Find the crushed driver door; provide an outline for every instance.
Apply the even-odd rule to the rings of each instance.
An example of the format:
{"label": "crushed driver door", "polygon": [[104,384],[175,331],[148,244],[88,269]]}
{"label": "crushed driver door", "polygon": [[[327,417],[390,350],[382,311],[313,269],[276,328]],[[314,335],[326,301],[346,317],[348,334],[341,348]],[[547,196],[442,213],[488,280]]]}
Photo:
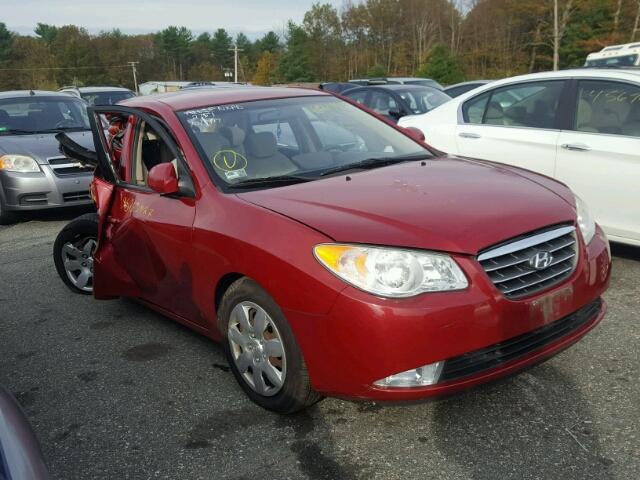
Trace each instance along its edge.
{"label": "crushed driver door", "polygon": [[[195,216],[194,185],[182,153],[169,133],[154,117],[143,111],[129,107],[111,106],[92,108],[91,117],[98,153],[106,167],[110,168],[112,175],[111,189],[96,182],[96,189],[105,188],[104,195],[98,192],[100,238],[94,257],[94,297],[99,298],[111,298],[121,296],[138,297],[155,304],[177,315],[198,321],[190,307],[191,291],[181,291],[190,288],[189,275],[189,258],[193,220]],[[161,195],[146,186],[146,175],[154,162],[161,161],[160,157],[173,162],[177,169],[180,183],[180,193],[169,196]],[[127,117],[122,146],[118,157],[101,127],[100,115]],[[148,140],[144,135],[146,131],[153,132],[153,140]],[[163,146],[163,153],[154,148],[159,144]],[[143,153],[147,162],[142,166]],[[144,168],[144,173],[137,170]]]}

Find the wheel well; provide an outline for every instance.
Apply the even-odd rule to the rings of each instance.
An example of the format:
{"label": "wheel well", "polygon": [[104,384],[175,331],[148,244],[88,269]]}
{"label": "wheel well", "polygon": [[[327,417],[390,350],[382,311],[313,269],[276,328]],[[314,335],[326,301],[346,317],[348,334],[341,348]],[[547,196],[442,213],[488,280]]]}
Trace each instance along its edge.
{"label": "wheel well", "polygon": [[221,277],[216,286],[214,299],[214,303],[216,314],[217,312],[222,298],[227,290],[233,283],[239,279],[244,277],[245,275],[236,272],[232,272],[226,274]]}

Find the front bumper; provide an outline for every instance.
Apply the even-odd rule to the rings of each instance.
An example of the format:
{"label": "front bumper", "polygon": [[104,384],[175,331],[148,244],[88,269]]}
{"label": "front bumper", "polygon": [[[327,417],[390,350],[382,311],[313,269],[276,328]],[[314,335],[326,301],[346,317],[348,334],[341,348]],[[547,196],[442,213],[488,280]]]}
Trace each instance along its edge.
{"label": "front bumper", "polygon": [[[609,283],[611,261],[606,238],[599,228],[598,233],[587,247],[581,244],[578,263],[572,275],[560,284],[539,294],[517,300],[509,300],[500,293],[473,257],[455,256],[456,260],[468,275],[470,285],[465,291],[425,294],[407,299],[382,299],[352,288],[345,289],[327,315],[311,315],[284,310],[300,344],[314,388],[321,393],[334,396],[385,401],[413,400],[450,394],[510,374],[548,358],[578,341],[602,319],[607,306],[599,300]],[[434,385],[422,387],[394,388],[374,386],[375,382],[388,376],[440,361],[445,361],[441,380]]]}
{"label": "front bumper", "polygon": [[7,210],[18,211],[88,205],[92,203],[89,188],[93,175],[89,174],[59,176],[54,173],[50,165],[40,165],[42,172],[24,173],[0,171],[0,194],[3,198],[3,204]]}

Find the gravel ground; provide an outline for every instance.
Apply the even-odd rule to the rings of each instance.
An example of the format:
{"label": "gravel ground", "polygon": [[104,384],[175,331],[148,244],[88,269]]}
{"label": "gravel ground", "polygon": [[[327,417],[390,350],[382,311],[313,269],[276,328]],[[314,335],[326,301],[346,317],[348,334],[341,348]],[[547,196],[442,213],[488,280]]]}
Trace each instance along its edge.
{"label": "gravel ground", "polygon": [[284,418],[261,410],[246,399],[227,368],[220,346],[128,300],[100,302],[72,294],[56,276],[51,253],[55,235],[74,214],[34,214],[27,222],[0,229],[0,382],[14,393],[26,411],[41,442],[53,479],[386,479],[640,479],[640,347],[640,249],[616,247],[611,288],[606,296],[610,310],[601,325],[575,346],[547,362],[513,378],[440,401],[394,407],[327,399],[304,413]]}

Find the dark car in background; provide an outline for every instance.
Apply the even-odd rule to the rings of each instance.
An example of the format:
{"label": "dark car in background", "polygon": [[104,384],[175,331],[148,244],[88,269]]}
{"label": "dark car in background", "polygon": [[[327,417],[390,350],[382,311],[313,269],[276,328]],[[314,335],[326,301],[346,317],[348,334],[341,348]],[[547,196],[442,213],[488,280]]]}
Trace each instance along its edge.
{"label": "dark car in background", "polygon": [[331,93],[340,94],[350,89],[357,88],[357,85],[353,83],[343,82],[328,82],[319,84],[319,89],[326,91]]}
{"label": "dark car in background", "polygon": [[58,91],[68,94],[73,95],[84,100],[90,105],[113,105],[119,102],[136,96],[136,93],[126,88],[113,86],[102,86],[76,87],[72,86],[70,87],[64,87]]}
{"label": "dark car in background", "polygon": [[65,132],[76,142],[93,150],[93,140],[88,122],[86,102],[63,93],[44,91],[10,91],[0,93],[0,223],[9,223],[16,220],[16,214],[21,211],[65,207],[92,204],[88,186],[92,178],[92,170],[84,167],[74,160],[69,159],[61,154],[55,135],[60,132]]}
{"label": "dark car in background", "polygon": [[472,81],[469,81],[456,84],[444,88],[444,92],[452,98],[455,98],[463,94],[492,82],[491,80],[476,80]]}
{"label": "dark car in background", "polygon": [[354,88],[346,91],[341,95],[368,107],[377,113],[395,122],[405,116],[423,114],[445,103],[451,99],[447,94],[433,87],[418,85],[408,85],[389,84]]}

